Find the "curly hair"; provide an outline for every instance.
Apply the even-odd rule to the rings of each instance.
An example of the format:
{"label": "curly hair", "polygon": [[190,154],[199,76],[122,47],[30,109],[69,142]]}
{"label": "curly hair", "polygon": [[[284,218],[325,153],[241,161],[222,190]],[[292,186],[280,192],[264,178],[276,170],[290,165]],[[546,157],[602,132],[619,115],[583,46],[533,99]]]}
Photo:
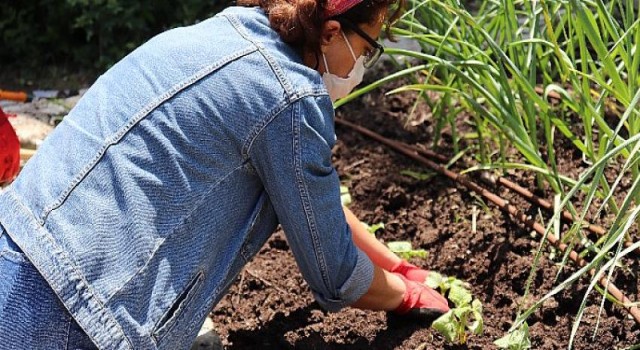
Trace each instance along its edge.
{"label": "curly hair", "polygon": [[[308,49],[318,53],[320,46],[320,37],[323,24],[325,20],[344,18],[355,24],[371,24],[376,22],[381,14],[385,13],[392,5],[397,4],[395,10],[386,20],[386,34],[390,37],[390,27],[399,17],[404,6],[405,0],[364,0],[352,8],[341,14],[330,18],[323,18],[322,15],[328,0],[237,0],[238,5],[245,6],[259,6],[268,14],[271,27],[279,34],[283,41],[301,49]],[[348,32],[348,28],[343,29]]]}

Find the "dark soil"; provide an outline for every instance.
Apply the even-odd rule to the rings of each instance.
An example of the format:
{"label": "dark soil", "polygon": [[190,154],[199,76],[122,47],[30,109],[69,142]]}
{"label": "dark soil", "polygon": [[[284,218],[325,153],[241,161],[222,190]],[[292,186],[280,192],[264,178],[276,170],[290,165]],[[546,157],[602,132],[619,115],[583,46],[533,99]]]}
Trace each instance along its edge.
{"label": "dark soil", "polygon": [[[376,235],[383,241],[409,240],[416,246],[430,252],[426,260],[414,259],[414,263],[469,282],[473,293],[484,305],[485,334],[473,337],[463,346],[448,345],[443,337],[426,325],[376,312],[348,308],[336,313],[326,313],[314,301],[308,287],[299,272],[282,232],[278,231],[245,269],[211,316],[227,348],[236,349],[494,349],[493,341],[503,336],[521,309],[552,289],[556,276],[562,281],[576,270],[570,264],[559,273],[558,267],[563,255],[559,252],[549,261],[550,248],[545,248],[533,280],[528,298],[524,300],[526,284],[541,238],[473,193],[441,176],[420,180],[400,173],[404,170],[430,172],[415,162],[347,128],[337,126],[338,142],[334,150],[334,163],[345,185],[349,187],[353,202],[350,207],[362,221],[372,224],[382,222],[386,227]],[[407,114],[414,101],[413,96],[385,96],[376,92],[339,109],[338,116],[369,128],[389,138],[431,146],[432,134],[429,111],[421,106],[410,121]],[[585,314],[576,338],[574,349],[608,349],[623,348],[640,342],[640,329],[623,308],[605,302],[596,332],[601,296],[596,293],[589,297]],[[567,349],[572,325],[590,280],[584,279],[549,299],[529,320],[532,349]],[[635,302],[638,294],[637,263],[631,263],[627,270],[619,269],[614,283]],[[573,154],[568,144],[566,149],[556,149],[563,173],[575,178],[583,166],[579,156]],[[537,215],[538,209],[499,187],[494,190],[531,215]],[[513,172],[508,178],[530,189],[534,189],[535,179],[532,175]],[[450,155],[448,139],[445,132],[439,152]],[[477,215],[476,233],[471,230],[474,211]]]}

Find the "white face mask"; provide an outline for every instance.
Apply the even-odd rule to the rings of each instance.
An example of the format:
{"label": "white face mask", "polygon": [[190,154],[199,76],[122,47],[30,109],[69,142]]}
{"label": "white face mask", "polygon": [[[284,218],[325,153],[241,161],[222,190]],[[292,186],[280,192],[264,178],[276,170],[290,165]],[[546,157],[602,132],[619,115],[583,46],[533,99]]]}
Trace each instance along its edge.
{"label": "white face mask", "polygon": [[326,71],[322,77],[324,83],[329,93],[331,99],[334,103],[338,99],[347,96],[353,89],[353,88],[362,82],[365,70],[364,63],[365,56],[360,56],[357,60],[349,42],[345,34],[341,31],[353,58],[355,63],[347,78],[343,78],[334,74],[330,73],[324,53],[323,54],[324,65]]}

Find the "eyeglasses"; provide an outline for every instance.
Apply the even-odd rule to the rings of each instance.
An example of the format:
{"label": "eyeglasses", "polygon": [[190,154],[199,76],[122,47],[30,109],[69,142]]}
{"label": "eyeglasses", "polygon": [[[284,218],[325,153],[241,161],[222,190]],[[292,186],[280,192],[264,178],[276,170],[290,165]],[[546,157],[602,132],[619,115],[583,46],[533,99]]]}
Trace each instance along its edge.
{"label": "eyeglasses", "polygon": [[384,47],[356,25],[347,19],[339,17],[335,19],[342,25],[347,27],[353,31],[369,43],[373,47],[365,53],[364,68],[369,68],[373,66],[384,52]]}

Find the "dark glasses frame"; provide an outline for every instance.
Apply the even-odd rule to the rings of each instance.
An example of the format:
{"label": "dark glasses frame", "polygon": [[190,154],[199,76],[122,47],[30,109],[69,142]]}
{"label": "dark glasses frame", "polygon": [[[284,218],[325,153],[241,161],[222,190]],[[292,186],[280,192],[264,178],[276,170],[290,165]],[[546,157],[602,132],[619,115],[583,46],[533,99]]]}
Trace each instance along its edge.
{"label": "dark glasses frame", "polygon": [[371,45],[373,49],[365,56],[365,60],[364,64],[365,68],[369,68],[373,66],[384,52],[384,48],[381,44],[371,37],[359,27],[350,21],[344,18],[338,17],[334,18],[342,25],[348,28],[357,34],[361,37]]}

